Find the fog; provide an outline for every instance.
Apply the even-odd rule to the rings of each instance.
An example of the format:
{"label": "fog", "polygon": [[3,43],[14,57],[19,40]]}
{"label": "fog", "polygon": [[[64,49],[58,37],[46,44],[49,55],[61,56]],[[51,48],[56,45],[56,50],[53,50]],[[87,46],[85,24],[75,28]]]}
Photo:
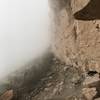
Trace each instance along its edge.
{"label": "fog", "polygon": [[10,73],[13,71],[14,71],[24,64],[37,57],[43,53],[49,46],[50,42],[50,35],[48,31],[49,20],[48,13],[48,0],[0,0],[0,78],[3,77],[9,73]]}

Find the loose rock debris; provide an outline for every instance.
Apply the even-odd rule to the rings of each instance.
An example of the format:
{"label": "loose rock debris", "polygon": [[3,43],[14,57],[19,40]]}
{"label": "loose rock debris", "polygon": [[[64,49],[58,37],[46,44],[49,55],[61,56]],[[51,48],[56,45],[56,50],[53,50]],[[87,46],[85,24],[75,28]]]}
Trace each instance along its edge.
{"label": "loose rock debris", "polygon": [[[24,89],[20,91],[20,90],[16,92],[15,90],[8,90],[3,94],[0,96],[0,100],[99,100],[100,96],[100,77],[99,73],[96,73],[92,75],[88,74],[88,72],[84,73],[80,73],[79,69],[73,66],[69,66],[64,63],[63,63],[57,59],[56,58],[56,62],[54,59],[54,62],[51,67],[51,71],[48,72],[45,77],[42,78],[35,87],[33,90],[28,83],[27,87],[29,91],[30,90],[32,91],[28,92],[24,92]],[[15,94],[16,93],[18,94]]]}

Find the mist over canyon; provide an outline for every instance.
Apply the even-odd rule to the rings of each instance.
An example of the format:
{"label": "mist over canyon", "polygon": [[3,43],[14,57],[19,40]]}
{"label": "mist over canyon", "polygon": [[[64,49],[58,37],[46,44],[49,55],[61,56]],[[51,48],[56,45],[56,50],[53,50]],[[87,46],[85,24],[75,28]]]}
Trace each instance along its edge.
{"label": "mist over canyon", "polygon": [[50,44],[50,35],[48,31],[49,21],[48,11],[49,9],[47,0],[1,0],[0,3],[0,15],[1,13],[0,20],[0,78],[4,77],[5,76],[9,73],[18,69],[25,64],[41,55],[49,46]]}

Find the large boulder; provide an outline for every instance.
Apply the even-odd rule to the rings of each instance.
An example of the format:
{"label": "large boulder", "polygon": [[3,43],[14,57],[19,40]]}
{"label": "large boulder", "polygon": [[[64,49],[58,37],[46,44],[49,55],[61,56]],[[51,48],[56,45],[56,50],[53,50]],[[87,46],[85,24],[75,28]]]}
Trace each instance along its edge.
{"label": "large boulder", "polygon": [[50,0],[51,9],[52,15],[52,24],[53,40],[52,49],[54,53],[59,59],[63,61],[67,64],[73,65],[78,67],[82,68],[83,72],[87,70],[100,72],[100,0]]}

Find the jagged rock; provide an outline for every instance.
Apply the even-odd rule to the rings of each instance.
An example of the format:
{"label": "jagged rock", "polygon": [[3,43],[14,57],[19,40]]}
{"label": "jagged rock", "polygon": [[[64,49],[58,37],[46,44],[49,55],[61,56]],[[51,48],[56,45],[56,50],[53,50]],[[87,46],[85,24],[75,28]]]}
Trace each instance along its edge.
{"label": "jagged rock", "polygon": [[[60,2],[56,0],[57,4],[58,5],[52,5],[55,6],[57,8],[61,8],[57,10],[57,12],[54,11],[54,18],[52,22],[52,28],[54,35],[53,43],[52,45],[52,49],[55,55],[62,61],[66,62],[66,64],[72,65],[77,62],[77,66],[80,67],[81,65],[81,69],[84,71],[89,70],[93,70],[99,72],[100,72],[100,9],[100,0],[60,0]],[[66,3],[66,7],[64,3],[64,7],[63,4],[64,1],[70,1],[69,5],[65,2]],[[52,4],[55,4],[54,0],[52,0]],[[61,5],[63,6],[62,8]]]}
{"label": "jagged rock", "polygon": [[96,88],[83,88],[82,93],[86,100],[93,100],[93,98],[97,93]]}
{"label": "jagged rock", "polygon": [[84,86],[89,86],[90,84],[90,86],[99,82],[100,81],[99,74],[97,74],[91,77],[90,76],[86,77],[86,78],[83,83]]}

